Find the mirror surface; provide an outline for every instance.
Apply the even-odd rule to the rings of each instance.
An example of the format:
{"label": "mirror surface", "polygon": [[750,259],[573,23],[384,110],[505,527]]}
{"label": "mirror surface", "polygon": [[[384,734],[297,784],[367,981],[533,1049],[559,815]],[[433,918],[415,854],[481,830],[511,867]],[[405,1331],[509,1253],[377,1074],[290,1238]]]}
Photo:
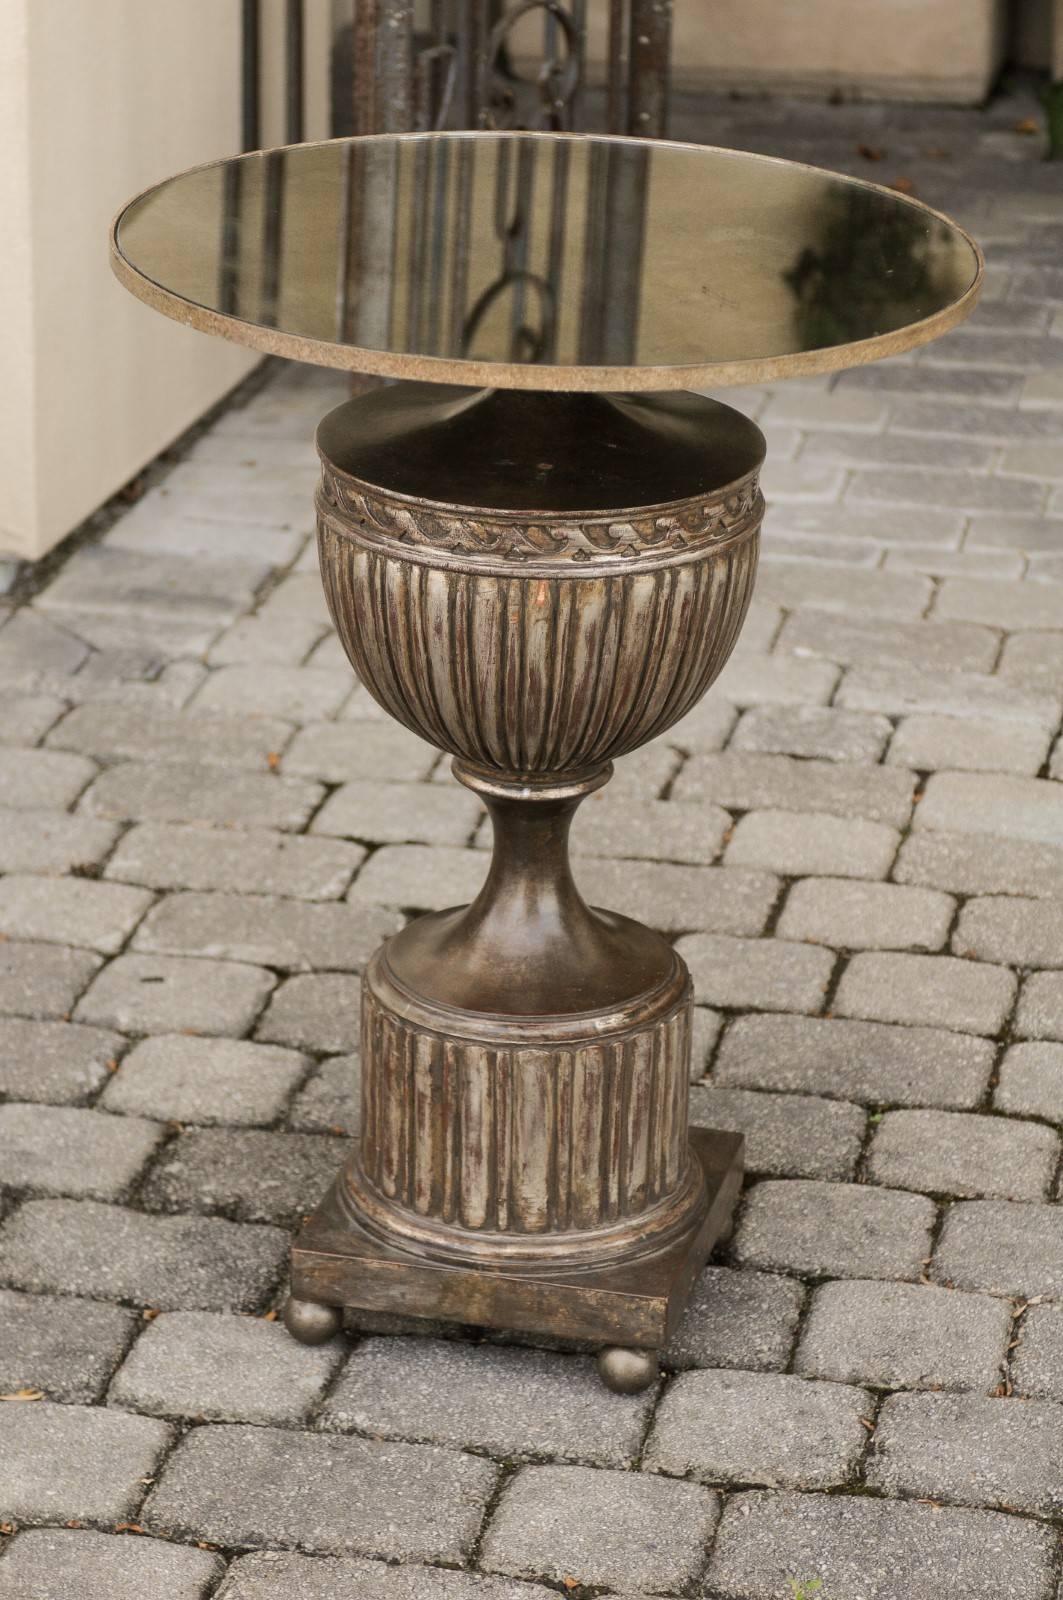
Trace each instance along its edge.
{"label": "mirror surface", "polygon": [[963,231],[901,194],[797,164],[709,147],[574,136],[484,133],[372,137],[263,152],[203,167],[166,181],[129,204],[116,225],[115,269],[134,293],[189,324],[277,353],[367,372],[511,387],[668,387],[829,370],[923,343],[960,319],[973,304],[980,275],[979,254]]}

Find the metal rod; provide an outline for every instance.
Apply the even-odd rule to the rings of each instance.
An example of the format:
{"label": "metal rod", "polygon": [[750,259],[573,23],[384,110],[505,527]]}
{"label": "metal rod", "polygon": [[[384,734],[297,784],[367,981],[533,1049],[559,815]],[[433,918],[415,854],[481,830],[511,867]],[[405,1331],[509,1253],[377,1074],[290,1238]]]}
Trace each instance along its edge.
{"label": "metal rod", "polygon": [[303,0],[286,0],[285,29],[285,63],[286,143],[301,143],[305,136],[305,21]]}
{"label": "metal rod", "polygon": [[672,11],[672,0],[630,0],[631,16],[628,67],[628,101],[626,129],[616,131],[665,138],[667,131]]}
{"label": "metal rod", "polygon": [[242,0],[241,55],[241,148],[246,152],[261,148],[261,139],[260,0]]}

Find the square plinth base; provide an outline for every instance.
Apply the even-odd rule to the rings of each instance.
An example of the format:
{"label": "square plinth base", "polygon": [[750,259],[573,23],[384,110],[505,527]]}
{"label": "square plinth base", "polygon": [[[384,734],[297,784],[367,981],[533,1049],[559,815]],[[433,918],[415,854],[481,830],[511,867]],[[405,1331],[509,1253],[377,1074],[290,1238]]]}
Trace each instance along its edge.
{"label": "square plinth base", "polygon": [[430,1262],[384,1243],[352,1224],[340,1213],[333,1188],[298,1233],[292,1249],[292,1293],[296,1297],[328,1305],[578,1341],[652,1349],[663,1347],[679,1319],[694,1280],[717,1242],[728,1234],[741,1185],[744,1138],[741,1134],[696,1128],[690,1131],[691,1146],[702,1166],[710,1205],[698,1228],[655,1255],[633,1263],[572,1271],[546,1268],[480,1269]]}

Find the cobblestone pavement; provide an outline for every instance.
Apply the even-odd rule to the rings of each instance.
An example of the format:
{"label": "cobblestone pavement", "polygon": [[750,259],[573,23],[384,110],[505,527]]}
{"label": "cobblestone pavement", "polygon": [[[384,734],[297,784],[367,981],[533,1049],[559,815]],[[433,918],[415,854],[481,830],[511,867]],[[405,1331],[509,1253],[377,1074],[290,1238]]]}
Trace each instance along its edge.
{"label": "cobblestone pavement", "polygon": [[290,369],[222,419],[97,542],[84,544],[0,625],[0,1176],[0,1392],[27,1394],[0,1406],[0,1600],[348,1600],[544,1600],[552,1592],[774,1600],[821,1579],[821,1600],[1050,1600],[1057,1592],[1063,1512],[1063,744],[1063,215],[1059,174],[1012,125],[1030,108],[1006,101],[987,114],[721,103],[699,132],[900,180],[956,212],[988,246],[989,294],[972,324],[920,354],[825,381],[741,394],[770,439],[765,563],[744,641],[713,694],[665,739],[628,760],[578,823],[579,875],[588,894],[672,934],[694,970],[700,1003],[694,1119],[746,1131],[751,1173],[734,1241],[702,1277],[657,1393],[626,1399],[602,1391],[585,1356],[384,1329],[313,1351],[292,1344],[276,1321],[289,1228],[331,1178],[355,1121],[357,975],[370,950],[409,913],[468,897],[485,869],[479,813],[431,749],[386,720],[354,684],[329,630],[309,539],[313,424],[345,391],[337,377]]}

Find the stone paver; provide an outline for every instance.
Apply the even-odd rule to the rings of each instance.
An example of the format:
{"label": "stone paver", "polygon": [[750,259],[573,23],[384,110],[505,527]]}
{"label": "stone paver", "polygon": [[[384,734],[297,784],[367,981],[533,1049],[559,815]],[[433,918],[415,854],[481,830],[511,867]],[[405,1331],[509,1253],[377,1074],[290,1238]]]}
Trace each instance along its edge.
{"label": "stone paver", "polygon": [[908,836],[903,845],[892,875],[898,882],[922,884],[961,894],[980,895],[1023,895],[1038,898],[1063,897],[1063,848],[1022,840],[985,836],[927,832]]}
{"label": "stone paver", "polygon": [[82,810],[99,817],[141,822],[199,824],[223,828],[270,828],[297,832],[305,825],[325,794],[320,785],[301,779],[285,778],[272,774],[185,764],[178,767],[126,763],[106,770],[91,787],[81,802]]}
{"label": "stone paver", "polygon": [[254,1317],[187,1311],[166,1312],[148,1324],[112,1381],[108,1403],[155,1416],[264,1424],[297,1425],[303,1422],[347,1353],[342,1338],[311,1349],[295,1342],[281,1323]]}
{"label": "stone paver", "polygon": [[322,1064],[295,1098],[289,1113],[289,1122],[292,1127],[307,1131],[354,1135],[357,1131],[360,1119],[360,1064],[358,1055],[335,1055]]}
{"label": "stone paver", "polygon": [[234,717],[214,720],[188,713],[165,713],[154,707],[150,709],[108,703],[77,706],[48,737],[49,748],[72,751],[112,763],[129,760],[162,764],[194,764],[267,770],[270,752],[283,750],[292,733],[281,709],[269,718]]}
{"label": "stone paver", "polygon": [[223,1559],[209,1552],[159,1541],[82,1529],[43,1528],[21,1531],[0,1564],[0,1600],[141,1600],[154,1589],[172,1600],[204,1600],[224,1571]]}
{"label": "stone paver", "polygon": [[107,954],[117,954],[154,899],[144,890],[74,878],[50,878],[12,874],[0,880],[0,937],[86,947]]}
{"label": "stone paver", "polygon": [[334,1052],[349,1050],[356,1046],[359,1038],[360,1006],[360,981],[357,977],[337,973],[290,977],[278,987],[256,1032],[256,1039],[307,1050]]}
{"label": "stone paver", "polygon": [[557,1591],[518,1581],[417,1565],[389,1566],[379,1562],[357,1558],[307,1557],[271,1551],[245,1555],[232,1563],[218,1600],[351,1600],[354,1595],[360,1600],[547,1600]]}
{"label": "stone paver", "polygon": [[160,1125],[139,1117],[114,1117],[86,1108],[9,1103],[0,1107],[0,1184],[42,1195],[82,1196],[102,1200],[118,1200],[124,1197],[143,1170],[164,1135]]}
{"label": "stone paver", "polygon": [[677,947],[691,969],[697,1000],[716,1006],[809,1012],[821,1011],[834,963],[833,953],[779,940],[735,939],[713,934],[696,934],[680,940]]}
{"label": "stone paver", "polygon": [[779,937],[823,944],[839,949],[907,949],[934,951],[943,947],[956,909],[953,898],[935,891],[891,884],[841,880],[833,878],[807,878],[793,885],[776,926]]}
{"label": "stone paver", "polygon": [[[261,829],[243,830],[145,823],[133,827],[125,834],[107,864],[105,876],[116,881],[139,884],[159,890],[202,890],[246,894],[251,887],[256,895],[290,897],[309,900],[336,900],[344,894],[366,853],[362,847],[345,841],[318,839]],[[86,819],[69,819],[85,826],[108,826],[88,823]]]}
{"label": "stone paver", "polygon": [[910,820],[916,779],[909,773],[898,769],[794,759],[786,756],[733,753],[729,750],[719,754],[695,755],[684,767],[675,781],[673,797],[683,800],[708,799],[726,808],[747,811],[789,811],[868,820],[902,828]]}
{"label": "stone paver", "polygon": [[151,1216],[90,1201],[44,1200],[27,1202],[5,1222],[0,1238],[0,1280],[31,1293],[86,1295],[153,1308],[254,1311],[262,1309],[277,1280],[288,1249],[289,1235],[273,1227],[233,1223],[220,1218],[193,1216]]}
{"label": "stone paver", "polygon": [[495,1466],[468,1454],[431,1447],[287,1431],[268,1427],[213,1425],[192,1430],[168,1461],[141,1514],[148,1528],[168,1536],[205,1540],[232,1548],[297,1546],[327,1554],[349,1553],[460,1564],[466,1559],[498,1476]]}
{"label": "stone paver", "polygon": [[481,1543],[481,1563],[487,1571],[560,1583],[568,1579],[587,1586],[634,1587],[639,1591],[675,1592],[693,1581],[704,1565],[704,1554],[719,1515],[718,1497],[702,1486],[649,1476],[573,1467],[525,1467],[506,1487]]}
{"label": "stone paver", "polygon": [[935,1028],[890,1026],[871,1022],[789,1016],[748,1016],[739,1018],[728,1028],[717,1054],[713,1077],[717,1083],[787,1092],[804,1092],[874,1104],[934,1105],[968,1109],[979,1102],[989,1082],[995,1052],[988,1041]]}
{"label": "stone paver", "polygon": [[726,864],[759,868],[790,875],[828,875],[875,879],[887,877],[901,840],[893,828],[861,818],[841,818],[787,811],[754,811],[740,820],[725,853]]}
{"label": "stone paver", "polygon": [[1059,1401],[1063,1398],[1063,1308],[1050,1305],[1031,1305],[1025,1311],[1017,1327],[1018,1345],[1011,1353],[1011,1372],[1015,1395]]}
{"label": "stone paver", "polygon": [[277,980],[261,967],[244,964],[132,954],[114,960],[90,987],[77,1007],[76,1020],[135,1034],[186,1030],[211,1034],[243,1034],[264,1008]]}
{"label": "stone paver", "polygon": [[953,938],[953,949],[958,953],[975,959],[1022,967],[1063,967],[1063,904],[1000,896],[968,901],[959,917]]}
{"label": "stone paver", "polygon": [[1058,785],[1048,780],[1007,775],[974,773],[935,773],[928,781],[924,797],[915,815],[914,827],[951,832],[986,834],[1055,845],[1063,845],[1063,816]]}
{"label": "stone paver", "polygon": [[838,1015],[917,1025],[943,1025],[972,1033],[997,1034],[1010,1012],[1016,989],[1015,976],[1000,966],[960,960],[952,957],[867,952],[855,955],[842,977],[834,1005]]}
{"label": "stone paver", "polygon": [[328,1428],[478,1450],[503,1459],[557,1459],[608,1467],[632,1466],[639,1453],[654,1398],[652,1391],[639,1396],[617,1396],[604,1391],[590,1358],[527,1349],[480,1346],[444,1341],[377,1338],[365,1341],[355,1350],[341,1378],[322,1408],[321,1421]]}
{"label": "stone paver", "polygon": [[316,1135],[273,1132],[255,1129],[195,1128],[182,1133],[164,1152],[144,1186],[143,1201],[150,1209],[181,1213],[193,1211],[219,1212],[240,1221],[294,1223],[319,1202],[346,1156],[346,1142]]}
{"label": "stone paver", "polygon": [[920,1284],[856,1281],[827,1283],[815,1289],[794,1361],[794,1370],[805,1376],[852,1384],[866,1383],[877,1389],[951,1389],[990,1392],[999,1384],[1010,1327],[1010,1309],[1004,1301]]}
{"label": "stone paver", "polygon": [[131,1050],[105,1088],[100,1104],[110,1111],[182,1123],[237,1125],[269,1124],[282,1114],[292,1093],[308,1072],[308,1058],[294,1051],[239,1040],[198,1038],[176,1033],[144,1040]]}
{"label": "stone paver", "polygon": [[864,1421],[871,1409],[871,1397],[863,1390],[838,1384],[814,1382],[794,1375],[719,1371],[683,1372],[670,1386],[656,1414],[644,1455],[644,1468],[673,1476],[693,1478],[706,1483],[732,1483],[812,1489],[835,1487],[851,1479],[868,1441]]}
{"label": "stone paver", "polygon": [[68,1019],[77,1000],[101,965],[102,957],[90,951],[40,943],[0,942],[0,1015],[40,1019]]}
{"label": "stone paver", "polygon": [[713,1085],[694,1085],[689,1099],[692,1124],[744,1133],[746,1140],[744,1160],[747,1172],[754,1175],[844,1179],[852,1178],[860,1154],[867,1121],[865,1112],[857,1106],[824,1098],[787,1094],[768,1094]]}
{"label": "stone paver", "polygon": [[957,1203],[950,1208],[929,1271],[936,1282],[1017,1297],[1063,1299],[1063,1210],[1053,1206],[992,1200]]}
{"label": "stone paver", "polygon": [[1015,1020],[1015,1030],[1020,1038],[1063,1041],[1063,972],[1034,972],[1023,983]]}
{"label": "stone paver", "polygon": [[994,1196],[1007,1199],[1038,1200],[1045,1197],[1058,1165],[1060,1150],[1058,1135],[1038,1123],[935,1110],[897,1110],[886,1113],[875,1130],[868,1157],[868,1173],[874,1181],[887,1186],[966,1197]]}
{"label": "stone paver", "polygon": [[743,714],[729,744],[732,750],[825,759],[840,762],[878,762],[891,735],[892,727],[887,718],[820,707],[759,707]]}
{"label": "stone paver", "polygon": [[134,1514],[143,1498],[145,1481],[173,1439],[170,1427],[162,1421],[107,1409],[40,1402],[36,1404],[10,1403],[0,1406],[0,1502],[6,1518],[30,1522],[65,1521],[72,1518],[111,1523]]}
{"label": "stone paver", "polygon": [[96,777],[98,769],[95,763],[80,756],[49,750],[0,748],[0,807],[29,810],[62,810],[76,799]]}
{"label": "stone paver", "polygon": [[792,1592],[792,1582],[820,1583],[823,1596],[875,1600],[899,1600],[950,1595],[970,1600],[997,1600],[1004,1594],[1015,1600],[1049,1600],[1054,1579],[1054,1533],[1044,1526],[996,1513],[934,1507],[895,1500],[755,1491],[732,1497],[725,1511],[708,1569],[709,1591],[724,1600],[776,1600]]}
{"label": "stone paver", "polygon": [[951,717],[936,715],[911,715],[901,720],[886,757],[889,763],[920,770],[933,771],[944,768],[971,771],[999,772],[1033,776],[1040,771],[1047,754],[1051,736],[1047,729],[1019,722],[1009,724],[989,719]]}
{"label": "stone paver", "polygon": [[931,1497],[957,1504],[1030,1512],[1036,1515],[1058,1517],[1063,1499],[1063,1409],[1045,1402],[966,1395],[897,1394],[887,1399],[880,1414],[867,1479],[875,1488],[912,1497]]}
{"label": "stone paver", "polygon": [[770,1371],[782,1370],[788,1363],[804,1299],[803,1287],[792,1279],[772,1274],[709,1265],[698,1278],[678,1328],[663,1353],[665,1365],[679,1370],[694,1367],[733,1368]]}
{"label": "stone paver", "polygon": [[786,1271],[806,1276],[917,1279],[928,1256],[936,1206],[922,1196],[850,1184],[830,1184],[804,1180],[768,1181],[757,1184],[749,1194],[732,1249],[737,1262],[764,1270]]}
{"label": "stone paver", "polygon": [[7,809],[0,811],[0,871],[33,874],[58,874],[93,870],[99,867],[112,850],[120,830],[116,824],[61,812]]}
{"label": "stone paver", "polygon": [[416,843],[461,847],[469,843],[484,813],[482,805],[471,792],[456,786],[361,781],[348,783],[331,795],[314,818],[311,833],[354,839],[364,842],[398,845]]}
{"label": "stone paver", "polygon": [[119,1035],[106,1030],[52,1021],[32,1021],[12,1017],[0,1019],[0,1092],[12,1100],[60,1104],[83,1103],[106,1082],[126,1044]]}
{"label": "stone paver", "polygon": [[1028,1042],[1010,1046],[1001,1064],[998,1084],[994,1091],[993,1102],[996,1109],[1013,1114],[1040,1117],[1055,1123],[1063,1123],[1063,1044],[1044,1042]]}
{"label": "stone paver", "polygon": [[357,780],[387,781],[414,784],[428,777],[439,759],[439,751],[410,731],[392,721],[359,721],[311,723],[301,728],[285,751],[282,764],[285,774],[315,778],[328,783],[344,784]]}
{"label": "stone paver", "polygon": [[12,1393],[25,1389],[41,1391],[48,1399],[69,1404],[89,1404],[99,1399],[106,1383],[121,1360],[139,1323],[135,1313],[94,1301],[26,1294],[0,1289],[0,1324],[5,1332],[0,1347],[0,1392]]}
{"label": "stone paver", "polygon": [[131,948],[156,954],[183,955],[269,966],[284,971],[312,971],[316,969],[361,970],[382,940],[397,931],[402,919],[380,908],[334,903],[296,903],[264,895],[174,894],[161,901],[138,929]]}

